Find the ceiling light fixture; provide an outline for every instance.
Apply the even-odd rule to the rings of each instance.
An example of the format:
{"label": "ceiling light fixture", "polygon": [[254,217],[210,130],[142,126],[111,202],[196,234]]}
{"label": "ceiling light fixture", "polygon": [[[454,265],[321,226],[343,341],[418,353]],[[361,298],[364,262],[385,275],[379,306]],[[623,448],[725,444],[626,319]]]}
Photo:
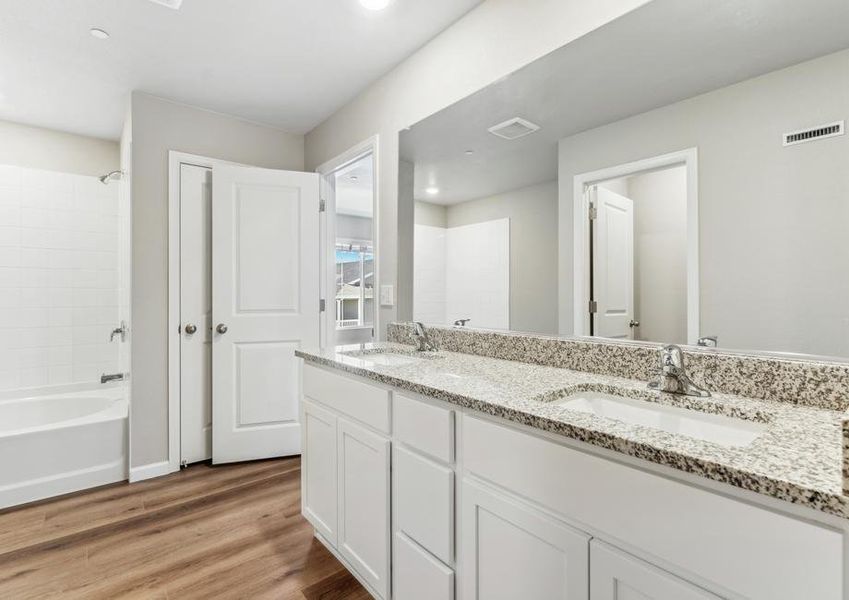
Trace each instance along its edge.
{"label": "ceiling light fixture", "polygon": [[350,178],[351,181],[358,181],[358,176],[354,175],[351,175]]}
{"label": "ceiling light fixture", "polygon": [[110,36],[110,34],[104,30],[99,28],[91,28],[90,33],[94,38],[101,39],[108,39]]}
{"label": "ceiling light fixture", "polygon": [[359,0],[360,4],[365,8],[369,10],[376,11],[384,9],[390,4],[391,0]]}
{"label": "ceiling light fixture", "polygon": [[466,149],[464,153],[467,155],[471,155],[474,154],[474,150],[470,149],[467,150]]}
{"label": "ceiling light fixture", "polygon": [[435,195],[439,193],[439,188],[434,186],[430,186],[432,187],[427,187],[425,190],[426,193],[430,195]]}

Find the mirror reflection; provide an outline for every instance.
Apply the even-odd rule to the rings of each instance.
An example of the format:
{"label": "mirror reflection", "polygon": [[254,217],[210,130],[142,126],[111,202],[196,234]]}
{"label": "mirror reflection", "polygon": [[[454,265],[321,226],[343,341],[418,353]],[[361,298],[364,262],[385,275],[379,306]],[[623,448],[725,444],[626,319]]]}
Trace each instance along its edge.
{"label": "mirror reflection", "polygon": [[408,230],[415,232],[413,318],[427,323],[683,344],[836,357],[849,357],[849,136],[844,134],[849,104],[849,12],[849,3],[825,0],[807,4],[736,1],[710,4],[656,0],[414,125],[400,133],[401,172],[413,172],[406,195],[416,202]]}

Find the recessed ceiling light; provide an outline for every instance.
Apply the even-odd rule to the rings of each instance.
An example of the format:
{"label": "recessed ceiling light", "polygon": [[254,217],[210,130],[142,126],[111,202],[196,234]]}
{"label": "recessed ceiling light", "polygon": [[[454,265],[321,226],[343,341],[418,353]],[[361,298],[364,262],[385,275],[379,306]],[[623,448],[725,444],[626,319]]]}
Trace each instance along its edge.
{"label": "recessed ceiling light", "polygon": [[439,188],[434,186],[430,186],[432,187],[427,187],[425,190],[426,193],[430,195],[435,195],[439,193]]}
{"label": "recessed ceiling light", "polygon": [[111,35],[103,29],[95,28],[90,28],[90,34],[94,37],[98,39],[108,39]]}
{"label": "recessed ceiling light", "polygon": [[359,0],[360,4],[364,7],[369,10],[376,11],[384,9],[390,4],[391,0]]}
{"label": "recessed ceiling light", "polygon": [[464,153],[467,155],[471,155],[474,154],[474,150],[470,149],[467,150],[466,149]]}
{"label": "recessed ceiling light", "polygon": [[351,175],[350,178],[351,181],[358,181],[358,176],[354,175]]}

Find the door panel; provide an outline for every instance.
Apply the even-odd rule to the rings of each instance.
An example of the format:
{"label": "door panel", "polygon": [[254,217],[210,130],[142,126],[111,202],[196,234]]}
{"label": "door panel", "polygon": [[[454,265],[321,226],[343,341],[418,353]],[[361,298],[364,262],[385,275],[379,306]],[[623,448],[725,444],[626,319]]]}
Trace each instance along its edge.
{"label": "door panel", "polygon": [[594,316],[596,336],[623,339],[629,339],[633,336],[630,324],[634,317],[634,253],[633,230],[633,203],[629,198],[600,187],[595,190],[595,204],[598,216],[593,222],[593,297],[597,303],[597,311]]}
{"label": "door panel", "polygon": [[463,563],[463,598],[473,600],[587,600],[589,593],[588,571],[589,567],[588,544],[589,536],[513,500],[495,493],[467,480],[463,485],[462,557]]}
{"label": "door panel", "polygon": [[[187,464],[209,459],[212,455],[211,324],[212,309],[211,282],[211,169],[182,163],[180,170],[180,316],[181,330],[180,353],[180,458]],[[194,334],[186,333],[185,325],[193,325],[197,328]]]}
{"label": "door panel", "polygon": [[289,455],[300,453],[300,426],[298,419],[300,388],[295,350],[302,347],[317,348],[319,329],[318,297],[319,291],[318,175],[235,166],[215,167],[213,183],[213,246],[212,250],[213,346],[213,462],[218,463]]}
{"label": "door panel", "polygon": [[304,409],[303,432],[302,499],[302,512],[319,533],[332,545],[337,545],[337,492],[338,486],[337,459],[337,417],[331,413],[322,409],[310,402],[305,402]]}
{"label": "door panel", "polygon": [[360,576],[384,598],[389,597],[390,549],[390,519],[389,477],[390,467],[389,440],[346,421],[339,420],[339,498],[338,549]]}
{"label": "door panel", "polygon": [[692,585],[673,575],[594,539],[590,544],[591,586],[591,600],[718,600],[718,596]]}

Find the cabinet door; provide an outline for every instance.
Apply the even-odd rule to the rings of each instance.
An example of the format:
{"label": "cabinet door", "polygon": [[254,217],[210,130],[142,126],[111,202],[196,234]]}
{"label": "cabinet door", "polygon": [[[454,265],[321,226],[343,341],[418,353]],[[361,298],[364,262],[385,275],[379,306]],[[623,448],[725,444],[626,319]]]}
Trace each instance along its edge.
{"label": "cabinet door", "polygon": [[718,597],[671,574],[597,540],[592,540],[591,545],[590,560],[591,600],[717,600]]}
{"label": "cabinet door", "polygon": [[389,477],[390,463],[390,440],[340,418],[339,423],[339,508],[338,549],[362,578],[383,598],[389,597],[390,547]]}
{"label": "cabinet door", "polygon": [[337,467],[337,416],[305,400],[302,421],[302,513],[322,537],[335,546],[337,542],[337,518],[338,514],[337,493],[338,480]]}
{"label": "cabinet door", "polygon": [[464,481],[462,491],[462,544],[461,548],[463,599],[470,600],[587,600],[589,593],[589,536],[521,503],[469,481]]}

